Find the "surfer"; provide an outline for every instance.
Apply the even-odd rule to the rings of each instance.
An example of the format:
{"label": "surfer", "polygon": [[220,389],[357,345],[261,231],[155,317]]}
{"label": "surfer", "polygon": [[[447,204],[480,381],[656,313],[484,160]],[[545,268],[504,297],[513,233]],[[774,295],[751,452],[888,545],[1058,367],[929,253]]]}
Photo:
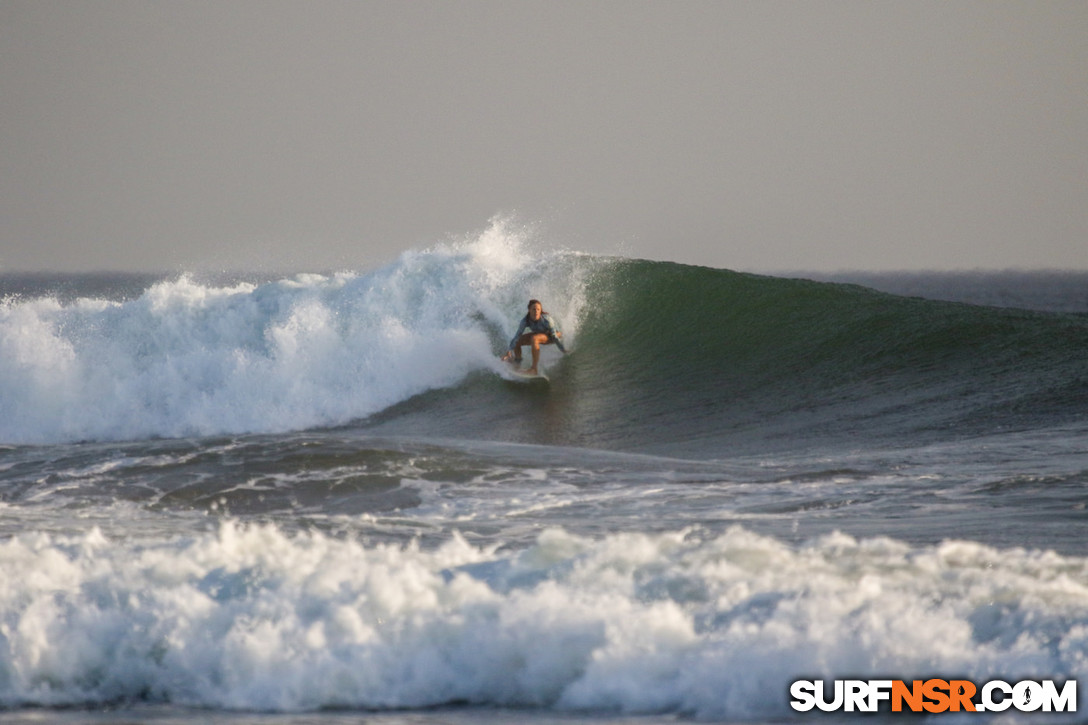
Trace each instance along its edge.
{"label": "surfer", "polygon": [[[532,365],[525,372],[530,375],[539,375],[538,367],[541,345],[554,344],[565,354],[566,350],[561,341],[562,333],[550,315],[543,311],[541,302],[532,298],[528,304],[528,312],[519,324],[517,331],[511,340],[508,351],[500,359],[505,362],[512,361],[520,363],[522,359],[522,346],[530,346],[532,353]],[[524,332],[527,328],[530,332]]]}

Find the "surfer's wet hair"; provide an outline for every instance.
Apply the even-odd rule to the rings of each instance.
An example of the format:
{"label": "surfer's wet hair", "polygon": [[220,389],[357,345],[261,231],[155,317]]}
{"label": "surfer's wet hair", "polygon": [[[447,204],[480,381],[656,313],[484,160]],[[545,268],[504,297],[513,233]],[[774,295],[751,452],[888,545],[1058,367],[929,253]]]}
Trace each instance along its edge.
{"label": "surfer's wet hair", "polygon": [[542,308],[542,303],[538,300],[534,299],[530,299],[529,303],[528,301],[527,309],[531,308],[534,304],[539,304]]}

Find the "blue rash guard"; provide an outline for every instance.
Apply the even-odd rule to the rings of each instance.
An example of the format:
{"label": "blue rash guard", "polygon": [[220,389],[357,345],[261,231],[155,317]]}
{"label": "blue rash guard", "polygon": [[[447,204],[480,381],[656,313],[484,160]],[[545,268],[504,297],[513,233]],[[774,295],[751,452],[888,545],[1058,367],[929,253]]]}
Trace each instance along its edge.
{"label": "blue rash guard", "polygon": [[511,341],[508,349],[512,351],[516,348],[518,339],[526,329],[534,333],[539,333],[546,334],[551,342],[555,343],[562,352],[566,352],[564,344],[557,338],[558,328],[554,321],[548,313],[542,313],[539,320],[533,322],[527,314],[519,324],[518,329]]}

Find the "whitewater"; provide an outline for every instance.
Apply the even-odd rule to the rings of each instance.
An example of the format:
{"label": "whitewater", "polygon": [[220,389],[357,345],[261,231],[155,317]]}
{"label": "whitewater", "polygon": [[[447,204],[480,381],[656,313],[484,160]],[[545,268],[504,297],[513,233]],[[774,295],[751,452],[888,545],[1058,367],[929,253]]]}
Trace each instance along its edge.
{"label": "whitewater", "polygon": [[[6,722],[499,723],[799,722],[815,717],[790,708],[789,684],[798,679],[1076,680],[1083,700],[1088,670],[1088,274],[976,276],[961,295],[962,277],[813,279],[767,276],[550,249],[534,230],[499,220],[475,237],[410,252],[377,270],[295,275],[0,275],[0,718]],[[498,359],[531,297],[558,320],[571,354],[545,349],[549,386],[503,380]],[[1080,722],[1082,714],[932,714],[942,722]],[[903,715],[822,714],[824,722],[899,721]]]}
{"label": "whitewater", "polygon": [[188,275],[155,283],[135,300],[79,299],[64,305],[53,296],[3,305],[0,353],[6,361],[1,391],[7,414],[0,426],[0,441],[19,443],[43,443],[82,439],[123,439],[249,432],[276,432],[337,424],[364,417],[424,391],[454,385],[472,371],[494,367],[488,330],[509,328],[507,310],[517,306],[528,288],[554,301],[553,311],[567,319],[568,336],[575,337],[579,304],[576,277],[554,286],[538,283],[532,270],[540,260],[522,256],[519,239],[498,227],[467,249],[446,248],[406,254],[399,263],[370,274],[301,275],[264,284],[244,283],[221,287],[197,283]]}

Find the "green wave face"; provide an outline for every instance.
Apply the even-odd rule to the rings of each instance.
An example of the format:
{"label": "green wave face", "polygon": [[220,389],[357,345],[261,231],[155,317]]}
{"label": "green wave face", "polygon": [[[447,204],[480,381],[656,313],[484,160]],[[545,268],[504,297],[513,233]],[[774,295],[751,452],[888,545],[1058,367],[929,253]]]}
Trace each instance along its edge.
{"label": "green wave face", "polygon": [[[1080,421],[1088,405],[1088,317],[1082,314],[1033,312],[893,296],[857,286],[770,277],[676,264],[540,250],[491,232],[475,242],[411,252],[375,272],[312,275],[262,282],[208,283],[184,276],[156,281],[145,289],[126,279],[109,299],[34,290],[0,299],[0,410],[0,443],[11,444],[279,433],[349,425],[404,436],[549,444],[707,458],[774,450],[909,444],[1009,430],[1038,429]],[[498,360],[529,297],[540,298],[562,326],[570,356],[548,345],[543,363],[551,383],[523,386],[501,379]]]}
{"label": "green wave face", "polygon": [[894,438],[903,434],[939,436],[976,433],[1002,427],[1048,425],[1075,417],[1088,401],[1084,352],[1088,347],[1088,325],[1083,317],[981,307],[892,296],[856,286],[767,277],[664,263],[630,261],[617,264],[603,283],[580,332],[580,355],[570,366],[580,395],[601,420],[622,420],[648,442],[728,446],[732,441],[800,445],[834,438],[847,443],[852,436]]}
{"label": "green wave face", "polygon": [[577,273],[587,280],[574,353],[550,367],[551,387],[526,391],[489,379],[472,379],[456,390],[431,394],[385,412],[371,423],[393,431],[625,450],[710,458],[775,450],[881,444],[893,445],[907,435],[915,444],[1008,429],[1055,425],[1074,420],[1088,405],[1088,390],[1083,351],[1088,349],[1088,320],[1081,316],[991,308],[894,296],[857,286],[778,278],[659,262],[584,258]]}

